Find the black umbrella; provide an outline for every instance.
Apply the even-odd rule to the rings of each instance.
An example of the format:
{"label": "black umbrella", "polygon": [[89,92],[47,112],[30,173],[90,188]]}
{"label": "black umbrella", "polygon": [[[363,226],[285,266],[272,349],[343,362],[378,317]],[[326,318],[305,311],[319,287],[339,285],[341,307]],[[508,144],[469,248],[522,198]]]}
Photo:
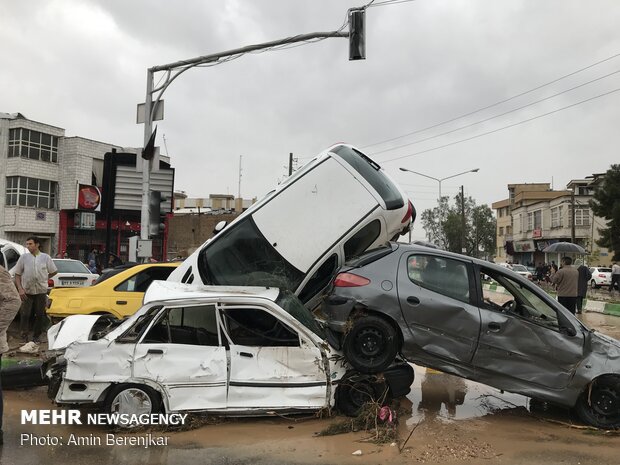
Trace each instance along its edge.
{"label": "black umbrella", "polygon": [[557,242],[545,248],[542,252],[545,253],[566,253],[585,254],[586,252],[584,248],[576,244],[568,242]]}

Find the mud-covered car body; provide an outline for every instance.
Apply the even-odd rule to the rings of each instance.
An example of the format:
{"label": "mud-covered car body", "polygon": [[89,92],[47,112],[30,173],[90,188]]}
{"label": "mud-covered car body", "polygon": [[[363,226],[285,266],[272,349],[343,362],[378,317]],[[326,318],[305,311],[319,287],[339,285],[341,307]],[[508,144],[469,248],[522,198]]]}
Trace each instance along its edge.
{"label": "mud-covered car body", "polygon": [[586,421],[603,426],[620,427],[620,342],[591,330],[538,286],[500,266],[465,256],[419,246],[392,243],[387,247],[369,252],[340,270],[334,280],[331,292],[322,306],[323,315],[332,333],[331,338],[355,368],[372,372],[399,351],[408,361],[487,384],[496,388],[571,407],[595,410]]}
{"label": "mud-covered car body", "polygon": [[[204,411],[229,414],[263,414],[267,412],[315,410],[332,406],[335,400],[337,387],[350,376],[342,357],[324,342],[323,331],[311,314],[292,293],[273,288],[201,286],[155,281],[146,293],[144,306],[135,314],[111,329],[106,327],[106,317],[87,315],[70,316],[48,331],[50,349],[60,351],[60,355],[48,363],[45,369],[50,380],[49,394],[57,404],[101,404],[107,412],[130,411]],[[412,370],[406,363],[388,370],[387,379],[392,394],[401,395],[408,393],[412,380],[401,374]],[[135,400],[124,403],[123,398]],[[364,378],[372,384],[377,381]]]}

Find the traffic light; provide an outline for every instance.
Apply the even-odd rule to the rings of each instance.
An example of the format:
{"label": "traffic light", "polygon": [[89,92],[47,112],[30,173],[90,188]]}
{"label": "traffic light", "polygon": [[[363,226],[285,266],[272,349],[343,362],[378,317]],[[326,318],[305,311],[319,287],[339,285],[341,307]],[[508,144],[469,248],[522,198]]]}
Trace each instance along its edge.
{"label": "traffic light", "polygon": [[351,9],[349,12],[349,60],[360,60],[366,58],[365,53],[365,9]]}
{"label": "traffic light", "polygon": [[150,191],[149,198],[149,236],[156,236],[160,234],[163,230],[164,226],[161,219],[161,204],[167,200],[167,198],[162,196],[160,191]]}

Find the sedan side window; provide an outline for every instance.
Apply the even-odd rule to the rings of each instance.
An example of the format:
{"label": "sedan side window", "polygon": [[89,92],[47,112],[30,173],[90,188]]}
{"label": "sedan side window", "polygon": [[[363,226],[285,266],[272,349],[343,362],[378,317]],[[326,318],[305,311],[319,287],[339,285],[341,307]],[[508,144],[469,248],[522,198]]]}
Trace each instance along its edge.
{"label": "sedan side window", "polygon": [[438,256],[422,255],[410,255],[407,260],[407,266],[409,279],[414,283],[430,290],[463,302],[469,303],[470,299],[470,283],[466,265],[458,261]]}
{"label": "sedan side window", "polygon": [[237,308],[233,309],[226,309],[223,313],[225,327],[234,345],[273,347],[289,346],[296,347],[300,346],[300,342],[299,335],[276,317],[264,310],[255,308]]}
{"label": "sedan side window", "polygon": [[153,280],[167,280],[167,279],[174,269],[173,267],[165,267],[159,266],[150,268],[138,273],[124,281],[115,288],[116,291],[123,292],[146,292]]}
{"label": "sedan side window", "polygon": [[168,309],[161,318],[149,331],[144,338],[143,343],[164,343],[209,346],[219,346],[219,339],[215,309],[215,305],[204,305],[206,306],[183,307]]}
{"label": "sedan side window", "polygon": [[6,259],[6,269],[9,270],[15,266],[18,260],[20,255],[14,250],[13,249],[9,249],[5,251]]}
{"label": "sedan side window", "polygon": [[[558,316],[556,310],[544,301],[525,285],[508,276],[489,269],[481,268],[481,276],[483,301],[480,306],[486,309],[505,313],[524,318],[532,322],[555,330],[559,330]],[[487,281],[482,281],[485,276]]]}

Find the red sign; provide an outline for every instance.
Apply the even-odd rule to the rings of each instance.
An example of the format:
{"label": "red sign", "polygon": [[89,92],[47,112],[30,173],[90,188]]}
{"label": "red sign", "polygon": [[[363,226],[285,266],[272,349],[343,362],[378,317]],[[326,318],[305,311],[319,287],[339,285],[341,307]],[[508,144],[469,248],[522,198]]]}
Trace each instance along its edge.
{"label": "red sign", "polygon": [[543,234],[542,233],[542,229],[540,228],[536,228],[538,229],[534,229],[532,235],[533,238],[541,238]]}
{"label": "red sign", "polygon": [[77,209],[81,210],[90,211],[101,211],[101,192],[97,186],[90,185],[78,184],[77,201]]}

